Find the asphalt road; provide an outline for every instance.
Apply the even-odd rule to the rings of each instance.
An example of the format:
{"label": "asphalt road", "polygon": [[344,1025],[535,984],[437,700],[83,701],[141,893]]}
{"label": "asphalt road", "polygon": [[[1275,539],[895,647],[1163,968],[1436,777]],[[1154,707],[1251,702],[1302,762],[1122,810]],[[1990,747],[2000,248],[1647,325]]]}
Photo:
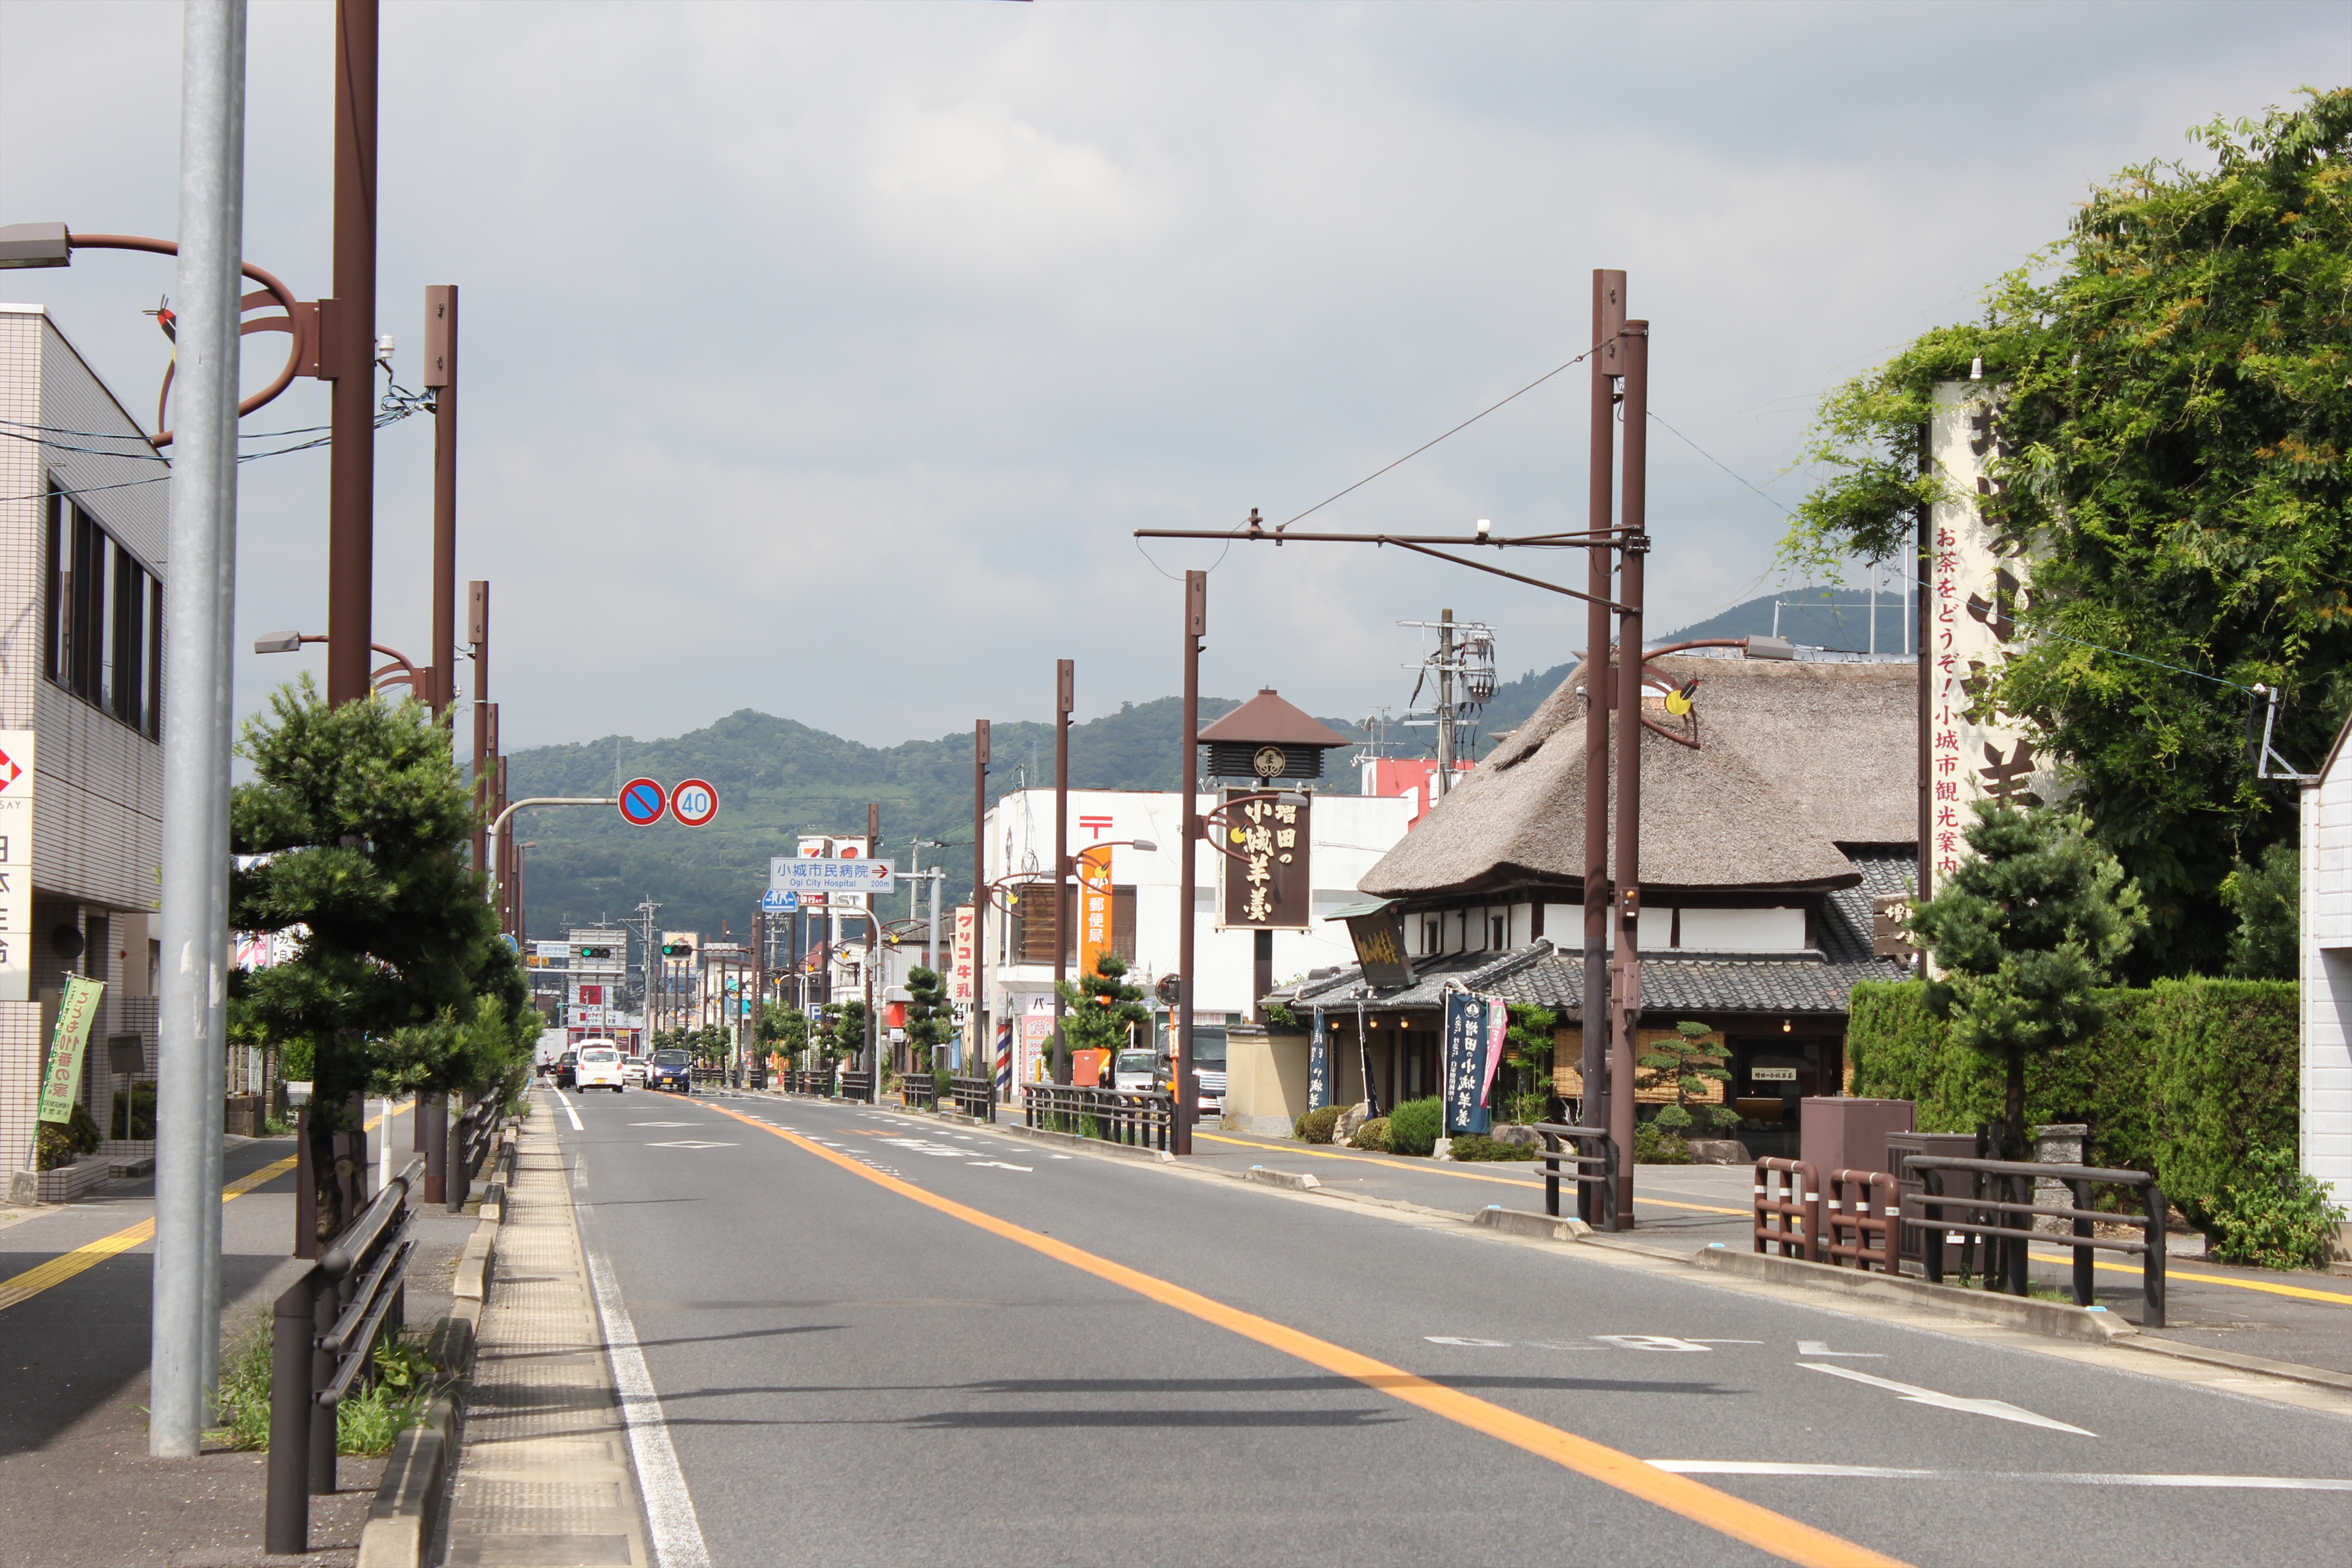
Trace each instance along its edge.
{"label": "asphalt road", "polygon": [[1383,1563],[1536,1559],[1581,1563],[1903,1563],[1962,1565],[2047,1559],[2126,1565],[2336,1559],[2352,1514],[2352,1425],[2340,1418],[1612,1266],[1576,1249],[1516,1243],[1442,1221],[1290,1196],[1215,1176],[1079,1154],[859,1106],[635,1093],[568,1097],[556,1116],[614,1340],[635,1340],[646,1382],[621,1378],[635,1422],[664,1434],[677,1469],[643,1478],[667,1568],[709,1563]]}

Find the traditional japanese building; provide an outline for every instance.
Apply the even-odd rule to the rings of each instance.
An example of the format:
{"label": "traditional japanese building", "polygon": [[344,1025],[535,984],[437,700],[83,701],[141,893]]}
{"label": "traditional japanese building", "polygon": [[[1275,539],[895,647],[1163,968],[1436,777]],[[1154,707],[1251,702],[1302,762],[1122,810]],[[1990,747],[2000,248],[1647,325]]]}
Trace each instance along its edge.
{"label": "traditional japanese building", "polygon": [[[1794,1152],[1800,1100],[1842,1092],[1848,997],[1859,979],[1901,977],[1901,965],[1872,954],[1872,898],[1907,892],[1916,869],[1917,793],[1916,663],[1911,659],[1713,657],[1698,653],[1654,658],[1642,744],[1642,1034],[1670,1033],[1680,1020],[1707,1023],[1730,1050],[1730,1097],[1744,1113],[1738,1134],[1755,1152]],[[1383,1104],[1436,1092],[1442,996],[1463,988],[1557,1014],[1554,1086],[1571,1102],[1581,1096],[1585,671],[1580,665],[1541,707],[1360,880],[1365,901],[1333,914],[1359,931],[1386,931],[1402,950],[1403,974],[1345,966],[1283,994],[1294,1014],[1324,1013],[1339,1098],[1362,1099],[1365,1062]],[[1694,679],[1689,713],[1671,713],[1666,696]]]}

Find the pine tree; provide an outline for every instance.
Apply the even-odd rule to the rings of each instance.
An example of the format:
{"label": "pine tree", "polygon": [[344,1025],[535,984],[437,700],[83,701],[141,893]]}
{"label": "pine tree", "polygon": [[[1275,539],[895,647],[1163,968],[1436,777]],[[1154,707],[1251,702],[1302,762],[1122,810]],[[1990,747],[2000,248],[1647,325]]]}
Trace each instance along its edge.
{"label": "pine tree", "polygon": [[1951,1022],[1954,1040],[2005,1061],[2005,1119],[2010,1158],[2024,1151],[2025,1057],[2091,1038],[2105,1020],[2099,992],[2147,923],[2138,885],[2126,880],[2117,859],[2094,841],[2082,816],[2055,807],[2020,811],[1979,800],[1963,837],[1974,854],[1944,878],[1940,893],[1912,910],[1910,927],[1943,975],[1927,988],[1928,1009]]}
{"label": "pine tree", "polygon": [[1114,1052],[1128,1045],[1137,1026],[1149,1027],[1151,1014],[1142,1004],[1147,993],[1124,980],[1129,966],[1115,955],[1106,950],[1098,956],[1095,973],[1057,985],[1066,1009],[1062,1028],[1068,1050],[1107,1050]]}
{"label": "pine tree", "polygon": [[908,1001],[906,1030],[913,1071],[919,1075],[928,1075],[933,1071],[933,1051],[952,1034],[952,1009],[946,998],[944,982],[940,973],[919,965],[910,969],[908,978]]}
{"label": "pine tree", "polygon": [[1675,1101],[1660,1111],[1656,1124],[1679,1134],[1694,1126],[1711,1133],[1738,1123],[1738,1113],[1724,1104],[1706,1099],[1708,1084],[1728,1084],[1732,1075],[1724,1066],[1730,1053],[1706,1024],[1686,1019],[1675,1024],[1676,1036],[1652,1040],[1637,1058],[1636,1091],[1674,1090]]}

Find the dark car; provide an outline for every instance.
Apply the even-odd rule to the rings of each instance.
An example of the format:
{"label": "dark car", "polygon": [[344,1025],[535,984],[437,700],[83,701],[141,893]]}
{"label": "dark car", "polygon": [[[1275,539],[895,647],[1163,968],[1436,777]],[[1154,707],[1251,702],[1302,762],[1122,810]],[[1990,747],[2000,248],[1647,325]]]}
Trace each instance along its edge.
{"label": "dark car", "polygon": [[579,1053],[575,1051],[567,1051],[555,1061],[552,1076],[556,1087],[576,1087],[576,1071]]}
{"label": "dark car", "polygon": [[692,1092],[691,1070],[692,1061],[689,1052],[680,1050],[662,1050],[655,1052],[648,1068],[646,1086],[653,1090],[673,1089],[688,1093]]}

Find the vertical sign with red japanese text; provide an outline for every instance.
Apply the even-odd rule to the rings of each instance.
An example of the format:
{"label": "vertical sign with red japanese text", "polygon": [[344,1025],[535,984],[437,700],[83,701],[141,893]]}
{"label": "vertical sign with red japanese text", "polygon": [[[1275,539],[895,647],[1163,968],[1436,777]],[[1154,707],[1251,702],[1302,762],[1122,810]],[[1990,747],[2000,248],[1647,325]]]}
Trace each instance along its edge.
{"label": "vertical sign with red japanese text", "polygon": [[1222,816],[1223,845],[1232,852],[1223,857],[1223,894],[1222,925],[1226,927],[1304,929],[1309,925],[1311,912],[1309,851],[1310,806],[1305,799],[1286,803],[1262,790],[1230,789],[1225,792],[1228,808]]}
{"label": "vertical sign with red japanese text", "polygon": [[28,1001],[32,997],[31,947],[35,771],[35,732],[29,729],[0,730],[0,1000]]}
{"label": "vertical sign with red japanese text", "polygon": [[976,983],[976,910],[972,904],[956,905],[954,912],[950,1000],[960,1008],[969,1008],[974,1000]]}
{"label": "vertical sign with red japanese text", "polygon": [[1944,382],[1937,385],[1929,445],[1945,494],[1929,510],[1933,533],[1928,680],[1930,842],[1922,846],[1923,896],[1969,852],[1962,840],[1972,802],[1988,798],[2021,806],[2038,805],[2054,790],[2048,766],[2019,727],[1990,706],[1990,686],[2012,650],[2022,643],[2018,614],[2030,591],[2030,566],[2013,540],[2003,539],[1992,516],[1998,491],[1990,467],[2000,450],[1999,390],[1982,382]]}

